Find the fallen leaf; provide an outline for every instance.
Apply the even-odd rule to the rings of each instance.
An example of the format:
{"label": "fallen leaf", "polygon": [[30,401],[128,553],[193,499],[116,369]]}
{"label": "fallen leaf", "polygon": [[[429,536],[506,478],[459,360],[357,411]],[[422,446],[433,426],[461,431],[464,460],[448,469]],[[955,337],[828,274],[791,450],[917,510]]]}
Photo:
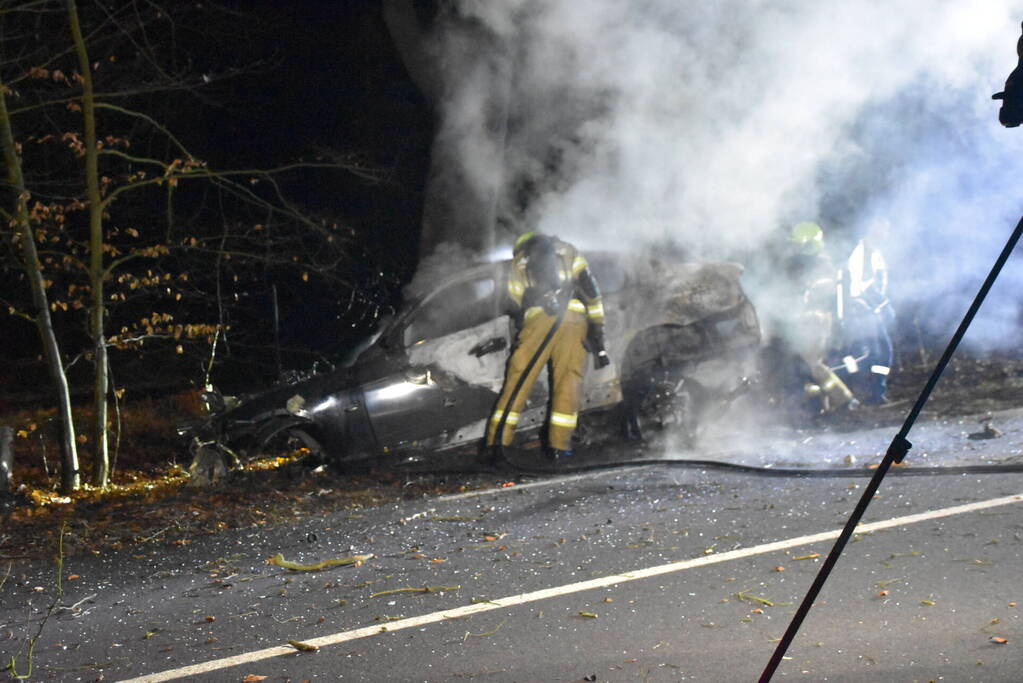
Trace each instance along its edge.
{"label": "fallen leaf", "polygon": [[1005,644],[1009,641],[1003,637],[993,636],[989,640],[997,644]]}
{"label": "fallen leaf", "polygon": [[752,609],[751,612],[757,614],[764,614],[764,610],[761,608],[757,607]]}
{"label": "fallen leaf", "polygon": [[936,604],[933,600],[925,599],[926,600],[922,600],[920,604],[923,606],[935,606]]}
{"label": "fallen leaf", "polygon": [[242,679],[242,683],[257,683],[264,680],[269,677],[266,676],[253,674],[248,674]]}
{"label": "fallen leaf", "polygon": [[810,559],[815,559],[820,557],[820,553],[814,553],[804,555],[791,558],[795,561],[798,561]]}
{"label": "fallen leaf", "polygon": [[594,613],[590,612],[581,611],[577,613],[580,615],[578,616],[582,617],[594,619],[598,618],[598,615]]}
{"label": "fallen leaf", "polygon": [[80,575],[76,574],[71,574],[67,577],[69,581],[77,580],[81,578]]}
{"label": "fallen leaf", "polygon": [[774,569],[775,572],[781,572],[785,571],[785,567],[783,566],[776,566]]}
{"label": "fallen leaf", "polygon": [[882,590],[877,593],[877,597],[885,597],[889,595],[889,591],[887,590]]}
{"label": "fallen leaf", "polygon": [[205,616],[204,619],[208,622],[212,622],[216,621],[216,617],[214,616]]}
{"label": "fallen leaf", "polygon": [[447,562],[447,558],[434,558],[429,561],[432,563],[438,564]]}
{"label": "fallen leaf", "polygon": [[502,488],[507,488],[512,487],[516,485],[515,482],[506,482],[501,485]]}

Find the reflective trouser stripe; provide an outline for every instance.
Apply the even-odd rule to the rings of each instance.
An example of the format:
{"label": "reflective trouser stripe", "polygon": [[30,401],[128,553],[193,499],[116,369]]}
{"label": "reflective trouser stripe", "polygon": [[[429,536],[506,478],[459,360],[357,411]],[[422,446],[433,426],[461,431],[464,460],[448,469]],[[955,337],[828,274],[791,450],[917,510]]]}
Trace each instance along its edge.
{"label": "reflective trouser stripe", "polygon": [[[514,412],[508,412],[507,417],[505,421],[507,425],[517,425],[520,418],[520,413]],[[491,422],[496,426],[501,420],[504,415],[504,411],[498,410],[492,415]]]}
{"label": "reflective trouser stripe", "polygon": [[887,376],[890,374],[890,369],[888,366],[876,365],[872,365],[870,369],[872,373],[880,375]]}
{"label": "reflective trouser stripe", "polygon": [[534,306],[527,309],[524,314],[523,319],[528,320],[532,318],[539,313],[543,313],[543,308],[538,306]]}
{"label": "reflective trouser stripe", "polygon": [[568,414],[552,412],[550,419],[551,424],[556,426],[574,428],[577,424],[577,414]]}
{"label": "reflective trouser stripe", "polygon": [[571,299],[568,306],[568,310],[571,311],[584,314],[588,311],[585,305],[580,299]]}
{"label": "reflective trouser stripe", "polygon": [[[525,320],[510,359],[502,391],[488,426],[486,442],[490,446],[499,441],[504,445],[512,444],[516,424],[539,374],[550,360],[552,367],[553,392],[551,416],[560,415],[574,416],[578,412],[587,352],[583,346],[587,325],[586,316],[570,311],[566,313],[562,323],[525,378],[512,403],[508,405],[511,394],[549,331],[556,318],[540,311]],[[549,442],[552,447],[564,450],[570,449],[571,437],[575,425],[558,424],[559,420],[552,419],[549,425]],[[497,428],[504,410],[510,411],[499,439]]]}
{"label": "reflective trouser stripe", "polygon": [[588,307],[588,317],[591,322],[602,323],[605,317],[603,305],[601,301],[597,301]]}

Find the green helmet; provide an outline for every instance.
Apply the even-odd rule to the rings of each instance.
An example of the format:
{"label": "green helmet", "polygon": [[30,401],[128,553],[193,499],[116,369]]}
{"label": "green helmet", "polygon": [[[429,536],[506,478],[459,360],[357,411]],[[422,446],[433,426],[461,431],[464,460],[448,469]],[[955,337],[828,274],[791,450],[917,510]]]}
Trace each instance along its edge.
{"label": "green helmet", "polygon": [[800,246],[806,250],[815,252],[821,250],[823,243],[823,229],[816,223],[808,221],[797,223],[791,230],[789,241]]}
{"label": "green helmet", "polygon": [[524,249],[528,242],[534,238],[537,233],[531,231],[523,234],[516,239],[513,249],[513,254],[517,255]]}

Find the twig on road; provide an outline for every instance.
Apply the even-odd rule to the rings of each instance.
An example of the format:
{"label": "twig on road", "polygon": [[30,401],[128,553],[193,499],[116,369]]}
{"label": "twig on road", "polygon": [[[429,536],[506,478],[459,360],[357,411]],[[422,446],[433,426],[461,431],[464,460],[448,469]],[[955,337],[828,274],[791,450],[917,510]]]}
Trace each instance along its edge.
{"label": "twig on road", "polygon": [[426,593],[433,593],[458,590],[462,587],[459,585],[454,586],[426,586],[418,588],[414,587],[410,587],[386,590],[374,593],[369,596],[371,599],[380,596],[405,592]]}
{"label": "twig on road", "polygon": [[466,631],[463,637],[463,643],[467,641],[471,637],[490,637],[496,634],[503,626],[507,621],[507,619],[501,621],[495,629],[491,631],[478,634],[476,634]]}

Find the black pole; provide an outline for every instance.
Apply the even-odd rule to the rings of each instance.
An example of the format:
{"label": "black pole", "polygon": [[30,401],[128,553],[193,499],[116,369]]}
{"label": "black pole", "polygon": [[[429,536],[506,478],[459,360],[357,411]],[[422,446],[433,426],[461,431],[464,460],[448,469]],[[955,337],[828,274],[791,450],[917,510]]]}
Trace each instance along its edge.
{"label": "black pole", "polygon": [[785,633],[759,679],[760,683],[768,683],[780,663],[847,543],[892,464],[901,462],[912,446],[906,438],[920,413],[993,284],[1023,233],[1023,216],[1016,227],[977,294],[897,435],[893,439],[882,461],[878,467],[802,602],[793,617]]}

